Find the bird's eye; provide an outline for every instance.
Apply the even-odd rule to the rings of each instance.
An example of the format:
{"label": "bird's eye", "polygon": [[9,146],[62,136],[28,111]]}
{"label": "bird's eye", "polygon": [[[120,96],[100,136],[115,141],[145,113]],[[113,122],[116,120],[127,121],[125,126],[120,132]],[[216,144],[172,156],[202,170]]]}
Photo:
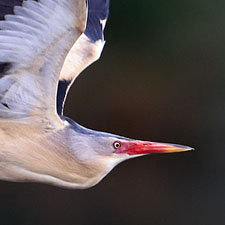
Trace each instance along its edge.
{"label": "bird's eye", "polygon": [[113,146],[116,150],[117,149],[121,147],[121,143],[117,141],[113,143]]}

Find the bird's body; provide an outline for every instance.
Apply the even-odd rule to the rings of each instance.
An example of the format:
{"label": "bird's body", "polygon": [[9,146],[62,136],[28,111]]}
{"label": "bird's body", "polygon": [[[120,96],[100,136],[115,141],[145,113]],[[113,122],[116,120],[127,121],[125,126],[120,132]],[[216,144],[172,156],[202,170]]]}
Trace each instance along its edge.
{"label": "bird's body", "polygon": [[[0,13],[10,12],[9,7],[14,8],[14,15],[6,15],[4,21],[0,21],[0,160],[0,179],[12,181],[30,181],[43,182],[69,188],[86,188],[94,185],[100,181],[114,166],[123,161],[140,155],[158,152],[175,152],[191,150],[191,148],[183,146],[140,141],[102,132],[95,131],[85,128],[68,118],[63,116],[63,107],[65,98],[70,87],[75,79],[83,69],[99,58],[105,43],[103,33],[109,10],[109,0],[88,0],[88,14],[85,0],[43,0],[37,1],[29,0],[25,1],[19,0],[14,1],[8,0],[0,0]],[[15,2],[21,6],[14,6]]]}
{"label": "bird's body", "polygon": [[[30,127],[30,125],[26,126],[19,124],[18,128],[17,128],[9,134],[3,131],[0,136],[4,138],[4,142],[7,140],[9,144],[1,147],[0,155],[1,153],[0,174],[1,178],[17,181],[26,181],[33,180],[55,184],[62,186],[77,187],[78,183],[80,188],[83,186],[89,186],[95,184],[103,175],[98,172],[102,170],[97,167],[101,166],[100,162],[93,165],[85,161],[85,165],[82,161],[77,161],[79,158],[73,149],[69,148],[71,142],[70,138],[72,130],[68,128],[48,133],[44,132],[36,132],[41,127]],[[15,124],[10,124],[11,126],[15,126]],[[72,149],[74,154],[71,154]]]}
{"label": "bird's body", "polygon": [[[7,122],[1,121],[0,143],[6,143],[1,145],[0,154],[0,177],[3,179],[17,181],[34,181],[45,182],[66,187],[81,188],[92,186],[97,183],[117,164],[121,161],[120,156],[115,154],[113,158],[109,153],[102,154],[99,156],[98,151],[95,152],[90,150],[90,137],[80,131],[80,129],[86,129],[77,124],[74,127],[65,120],[65,127],[61,129],[45,130],[45,125],[42,126],[38,120],[36,124],[33,119],[30,121],[22,122]],[[96,139],[94,132],[94,130],[92,139]]]}

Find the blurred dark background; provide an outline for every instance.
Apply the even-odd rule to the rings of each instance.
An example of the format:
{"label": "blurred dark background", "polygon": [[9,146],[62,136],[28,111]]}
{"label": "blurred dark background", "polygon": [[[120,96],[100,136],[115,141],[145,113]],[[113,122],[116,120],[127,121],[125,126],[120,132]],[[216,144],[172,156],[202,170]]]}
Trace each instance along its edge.
{"label": "blurred dark background", "polygon": [[101,60],[90,67],[77,79],[68,97],[65,110],[65,115],[69,116],[81,124],[92,129],[101,130],[139,139],[184,144],[194,147],[196,151],[174,154],[163,154],[141,157],[124,162],[118,166],[98,185],[88,190],[68,190],[42,184],[27,184],[0,182],[0,225],[46,225],[50,224],[59,225],[122,225],[126,224],[133,225],[225,225],[225,118],[225,1],[193,0],[185,1],[169,0],[130,0],[128,1],[112,1],[110,17],[106,29],[106,38],[107,42]]}

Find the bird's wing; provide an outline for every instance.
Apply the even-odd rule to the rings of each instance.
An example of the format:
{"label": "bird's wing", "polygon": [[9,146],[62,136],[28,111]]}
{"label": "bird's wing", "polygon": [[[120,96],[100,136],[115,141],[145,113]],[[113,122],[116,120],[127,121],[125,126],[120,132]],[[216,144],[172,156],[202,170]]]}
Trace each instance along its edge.
{"label": "bird's wing", "polygon": [[57,111],[59,115],[62,115],[63,113],[64,102],[68,91],[73,82],[80,73],[81,72],[92,63],[99,59],[105,43],[104,38],[104,29],[108,17],[110,0],[88,0],[88,16],[86,29],[84,33],[80,37],[74,45],[67,56],[60,75],[60,80],[58,85],[57,102]]}
{"label": "bird's wing", "polygon": [[[66,57],[69,51],[75,42],[84,31],[86,24],[86,0],[41,0],[37,1],[29,0],[24,0],[21,6],[14,6],[14,15],[6,15],[4,21],[0,21],[0,63],[4,69],[0,75],[0,118],[11,118],[35,116],[40,116],[44,119],[45,118],[49,121],[53,118],[57,118],[56,107],[56,96],[58,82],[61,70]],[[1,0],[1,5],[6,7],[11,6],[13,1],[19,4],[20,0]]]}

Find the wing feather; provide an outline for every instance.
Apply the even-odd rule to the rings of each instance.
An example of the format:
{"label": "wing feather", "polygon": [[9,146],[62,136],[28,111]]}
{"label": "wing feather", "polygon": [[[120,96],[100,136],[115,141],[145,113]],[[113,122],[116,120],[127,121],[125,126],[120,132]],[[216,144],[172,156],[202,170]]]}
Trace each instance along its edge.
{"label": "wing feather", "polygon": [[31,0],[23,1],[23,6],[16,6],[14,9],[14,15],[9,15],[5,16],[5,21],[0,21],[0,61],[1,65],[10,65],[7,71],[0,76],[0,117],[11,117],[15,119],[16,115],[25,117],[30,116],[40,116],[46,118],[51,121],[52,115],[56,115],[56,94],[59,75],[66,56],[75,42],[84,30],[86,23],[86,4],[85,0],[41,0],[38,2]]}
{"label": "wing feather", "polygon": [[94,62],[99,59],[105,43],[104,38],[104,32],[105,24],[107,20],[109,12],[109,8],[110,0],[88,0],[88,14],[86,30],[80,37],[74,45],[67,56],[61,72],[60,74],[60,78],[58,86],[57,99],[57,111],[59,115],[63,115],[63,109],[65,100],[70,87],[74,81],[83,70],[87,67]]}

